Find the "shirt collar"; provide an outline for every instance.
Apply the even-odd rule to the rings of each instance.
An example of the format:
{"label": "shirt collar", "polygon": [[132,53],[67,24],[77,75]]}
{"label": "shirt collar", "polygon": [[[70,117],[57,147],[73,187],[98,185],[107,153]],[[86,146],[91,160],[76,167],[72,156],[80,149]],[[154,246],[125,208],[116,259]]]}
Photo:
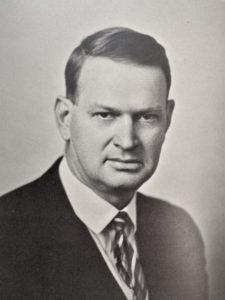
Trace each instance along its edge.
{"label": "shirt collar", "polygon": [[[96,194],[88,187],[78,180],[73,174],[69,167],[65,157],[64,157],[61,162],[59,166],[59,175],[64,188],[68,198],[76,214],[83,223],[90,229],[97,234],[101,232],[111,221],[115,217],[119,211],[118,209],[100,197]],[[126,207],[122,211],[127,212],[133,223],[136,231],[136,192],[134,196]]]}

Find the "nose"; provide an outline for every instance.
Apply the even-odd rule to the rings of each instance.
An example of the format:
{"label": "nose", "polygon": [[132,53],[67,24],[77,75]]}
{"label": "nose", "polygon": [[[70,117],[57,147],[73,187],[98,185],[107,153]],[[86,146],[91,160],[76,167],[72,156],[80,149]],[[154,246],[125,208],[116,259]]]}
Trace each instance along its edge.
{"label": "nose", "polygon": [[122,117],[117,127],[116,128],[116,132],[115,132],[113,141],[115,146],[118,147],[119,147],[124,150],[130,150],[134,148],[138,145],[138,139],[136,135],[135,125],[133,120],[132,117],[127,116],[123,116],[125,117]]}

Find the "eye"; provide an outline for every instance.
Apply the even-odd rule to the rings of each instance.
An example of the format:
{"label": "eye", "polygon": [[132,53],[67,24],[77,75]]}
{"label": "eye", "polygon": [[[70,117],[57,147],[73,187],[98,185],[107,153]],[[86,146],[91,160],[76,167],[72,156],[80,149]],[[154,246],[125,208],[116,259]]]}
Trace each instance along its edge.
{"label": "eye", "polygon": [[96,115],[95,116],[99,117],[98,118],[107,120],[108,119],[112,119],[114,116],[114,114],[109,112],[98,112],[94,114]]}
{"label": "eye", "polygon": [[148,122],[155,121],[159,119],[159,115],[155,113],[141,113],[143,114],[139,114],[137,117],[137,119],[141,121]]}

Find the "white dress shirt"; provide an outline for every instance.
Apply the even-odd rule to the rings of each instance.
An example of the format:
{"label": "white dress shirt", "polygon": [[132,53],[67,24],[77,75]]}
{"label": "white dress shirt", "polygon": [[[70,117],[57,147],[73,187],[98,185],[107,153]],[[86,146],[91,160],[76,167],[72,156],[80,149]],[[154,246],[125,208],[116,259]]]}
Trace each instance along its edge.
{"label": "white dress shirt", "polygon": [[[70,170],[65,158],[64,156],[59,166],[59,172],[60,178],[68,198],[76,215],[87,227],[106,263],[113,276],[119,285],[128,300],[133,299],[133,291],[125,284],[117,270],[114,259],[108,250],[106,241],[107,239],[102,232],[107,225],[111,222],[114,217],[118,214],[119,210],[96,194],[89,188],[77,179]],[[135,231],[129,238],[135,251],[137,252],[137,248],[134,234],[136,230],[136,193],[133,198],[127,206],[121,211],[124,211],[128,214],[134,225]]]}

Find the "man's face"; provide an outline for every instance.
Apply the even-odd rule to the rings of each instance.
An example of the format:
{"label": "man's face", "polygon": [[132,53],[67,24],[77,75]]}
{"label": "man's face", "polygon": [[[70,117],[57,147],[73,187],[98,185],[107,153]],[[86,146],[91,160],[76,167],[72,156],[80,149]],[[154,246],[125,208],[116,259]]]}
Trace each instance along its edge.
{"label": "man's face", "polygon": [[161,149],[170,120],[173,108],[173,101],[167,101],[167,87],[165,77],[161,69],[154,67],[145,67],[124,63],[120,63],[104,58],[87,59],[82,69],[79,80],[79,95],[76,104],[72,106],[70,113],[70,120],[67,157],[71,169],[78,179],[97,192],[112,193],[116,191],[133,191],[140,187],[146,180],[150,178],[157,166]]}

